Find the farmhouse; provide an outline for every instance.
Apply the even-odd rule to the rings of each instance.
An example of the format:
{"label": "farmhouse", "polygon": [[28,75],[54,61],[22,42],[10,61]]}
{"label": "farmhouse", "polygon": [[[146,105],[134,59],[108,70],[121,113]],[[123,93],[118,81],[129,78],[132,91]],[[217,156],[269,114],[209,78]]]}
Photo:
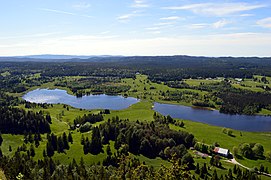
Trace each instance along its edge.
{"label": "farmhouse", "polygon": [[213,151],[217,154],[225,157],[228,157],[230,153],[231,152],[227,149],[216,147],[215,147]]}

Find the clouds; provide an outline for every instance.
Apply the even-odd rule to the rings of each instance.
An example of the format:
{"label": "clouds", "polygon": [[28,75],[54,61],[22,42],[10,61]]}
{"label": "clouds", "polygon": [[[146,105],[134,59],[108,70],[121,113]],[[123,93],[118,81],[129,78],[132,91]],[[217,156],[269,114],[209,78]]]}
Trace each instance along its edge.
{"label": "clouds", "polygon": [[182,19],[178,16],[167,16],[169,17],[163,17],[159,19],[161,20],[177,20]]}
{"label": "clouds", "polygon": [[138,38],[122,39],[124,38],[112,37],[104,38],[100,36],[86,35],[76,35],[59,38],[55,38],[41,42],[29,43],[24,45],[9,47],[0,43],[0,55],[14,55],[37,54],[44,54],[48,53],[53,54],[70,54],[93,55],[93,54],[100,55],[110,54],[111,55],[175,55],[180,54],[214,56],[271,56],[270,48],[271,46],[271,33],[234,33],[232,34],[206,35],[186,35],[175,37]]}
{"label": "clouds", "polygon": [[54,9],[42,8],[38,8],[38,10],[49,12],[60,14],[70,15],[74,16],[77,14],[73,13],[64,11]]}
{"label": "clouds", "polygon": [[[170,54],[211,55],[239,55],[243,52],[243,55],[267,55],[270,51],[270,41],[270,35],[271,21],[269,0],[252,1],[244,0],[218,0],[220,1],[209,0],[205,1],[201,0],[165,0],[161,1],[151,0],[95,1],[82,0],[62,1],[43,1],[42,6],[34,0],[29,0],[28,6],[16,11],[8,5],[4,6],[5,2],[0,6],[0,10],[8,15],[0,17],[1,26],[0,49],[0,55],[5,54],[46,54],[50,53],[57,54],[88,54],[149,55]],[[19,0],[13,0],[19,2]]]}
{"label": "clouds", "polygon": [[133,0],[133,2],[131,6],[129,7],[133,9],[130,13],[125,14],[121,15],[116,18],[119,22],[127,22],[131,20],[131,18],[135,17],[142,16],[143,9],[149,8],[151,6],[144,0]]}
{"label": "clouds", "polygon": [[82,17],[87,18],[93,18],[93,16],[86,15],[74,13],[73,12],[69,12],[55,9],[42,8],[38,8],[38,10],[52,13],[67,15],[74,16]]}
{"label": "clouds", "polygon": [[132,3],[131,7],[136,8],[147,8],[151,6],[147,3],[145,2],[147,1],[141,0],[134,0],[133,5]]}
{"label": "clouds", "polygon": [[227,20],[223,19],[222,19],[218,21],[214,23],[213,22],[213,27],[217,29],[220,28],[222,28],[228,24],[232,23],[231,22]]}
{"label": "clouds", "polygon": [[77,10],[82,10],[89,9],[91,6],[91,4],[86,2],[80,2],[78,3],[73,5],[73,8]]}
{"label": "clouds", "polygon": [[271,28],[271,17],[267,17],[269,18],[265,18],[257,21],[257,24],[262,27],[267,28]]}
{"label": "clouds", "polygon": [[117,17],[117,21],[118,20],[121,22],[126,22],[130,21],[130,19],[134,17],[141,16],[140,12],[142,11],[140,11],[134,10],[136,11],[132,11],[131,13],[121,15]]}
{"label": "clouds", "polygon": [[176,10],[185,10],[193,12],[195,14],[203,15],[208,16],[220,16],[218,17],[226,16],[252,10],[262,8],[267,6],[263,4],[251,4],[239,2],[235,2],[237,3],[205,3],[191,4],[180,6],[172,6],[166,7],[163,9]]}

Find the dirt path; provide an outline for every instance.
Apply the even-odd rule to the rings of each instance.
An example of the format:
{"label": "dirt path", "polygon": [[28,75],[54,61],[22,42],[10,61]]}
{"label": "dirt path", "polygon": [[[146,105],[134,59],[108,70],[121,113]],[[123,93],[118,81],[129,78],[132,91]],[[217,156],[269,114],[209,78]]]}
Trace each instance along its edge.
{"label": "dirt path", "polygon": [[[237,162],[235,158],[227,160],[224,161],[234,164],[235,164],[249,170],[250,170],[252,169],[248,167],[243,165],[238,162]],[[268,177],[271,177],[271,174],[270,174],[263,172],[257,171],[258,174],[264,175]]]}

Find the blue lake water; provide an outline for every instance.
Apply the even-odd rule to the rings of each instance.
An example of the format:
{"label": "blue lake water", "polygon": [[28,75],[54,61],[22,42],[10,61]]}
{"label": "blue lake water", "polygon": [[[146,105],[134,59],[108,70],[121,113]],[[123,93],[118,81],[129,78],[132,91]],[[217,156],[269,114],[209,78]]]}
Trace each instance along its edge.
{"label": "blue lake water", "polygon": [[[271,117],[267,116],[258,116],[236,115],[223,114],[216,110],[207,110],[190,107],[179,105],[172,105],[168,104],[154,103],[154,110],[164,115],[169,115],[174,118],[185,119],[217,126],[230,128],[238,130],[250,131],[267,132],[271,132]],[[114,96],[102,94],[103,95],[94,95],[84,96],[78,99],[76,96],[70,95],[64,90],[56,89],[52,90],[46,89],[37,89],[27,93],[23,97],[26,101],[38,103],[47,103],[56,104],[60,103],[69,105],[76,108],[89,109],[104,109],[119,110],[127,108],[131,105],[138,102],[139,100],[135,98],[129,97],[125,98],[122,96]]]}
{"label": "blue lake water", "polygon": [[220,113],[219,111],[215,110],[207,110],[190,107],[179,105],[175,105],[155,103],[153,109],[158,112],[164,115],[169,115],[174,118],[176,118],[185,119],[217,126],[225,127],[240,130],[256,132],[256,131],[261,132],[271,132],[271,117],[269,116],[258,116],[236,115],[232,115]]}
{"label": "blue lake water", "polygon": [[23,99],[30,102],[38,103],[42,103],[59,104],[57,103],[66,104],[76,108],[89,109],[105,109],[118,110],[127,108],[131,105],[138,102],[139,100],[135,98],[129,97],[126,98],[120,95],[116,96],[102,94],[100,95],[94,95],[84,96],[80,98],[75,97],[77,96],[69,95],[65,90],[55,89],[51,90],[47,89],[38,89],[31,91],[24,95]]}

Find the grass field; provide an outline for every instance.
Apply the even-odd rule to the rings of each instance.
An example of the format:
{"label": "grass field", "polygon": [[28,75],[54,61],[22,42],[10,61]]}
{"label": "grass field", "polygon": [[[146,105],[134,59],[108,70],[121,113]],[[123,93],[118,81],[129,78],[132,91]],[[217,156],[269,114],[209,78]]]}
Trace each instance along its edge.
{"label": "grass field", "polygon": [[[183,120],[184,124],[185,124],[184,128],[181,128],[174,125],[170,125],[171,128],[177,130],[183,130],[187,131],[191,133],[195,136],[198,141],[208,144],[214,144],[215,142],[219,144],[221,146],[220,147],[232,150],[234,146],[238,147],[240,143],[259,143],[263,145],[265,152],[271,151],[271,133],[260,133],[240,131],[232,130],[235,137],[230,136],[222,132],[222,127],[218,127],[205,124],[186,120]],[[251,168],[256,167],[260,167],[261,163],[262,164],[269,169],[271,169],[271,162],[269,162],[265,160],[250,160],[245,158],[243,159],[237,159],[239,162]]]}
{"label": "grass field", "polygon": [[140,99],[147,100],[152,102],[156,102],[172,104],[179,104],[183,105],[192,106],[192,102],[178,101],[167,101],[163,100],[161,94],[162,92],[171,91],[176,91],[183,92],[185,91],[197,93],[202,96],[208,94],[208,92],[204,91],[197,90],[191,89],[177,89],[169,87],[163,84],[154,83],[148,80],[146,75],[137,75],[135,79],[130,78],[122,80],[122,84],[131,86],[131,89],[127,92],[128,96],[135,97]]}
{"label": "grass field", "polygon": [[198,86],[202,84],[212,84],[217,83],[222,81],[223,80],[215,79],[185,79],[184,82],[186,83],[190,86]]}

